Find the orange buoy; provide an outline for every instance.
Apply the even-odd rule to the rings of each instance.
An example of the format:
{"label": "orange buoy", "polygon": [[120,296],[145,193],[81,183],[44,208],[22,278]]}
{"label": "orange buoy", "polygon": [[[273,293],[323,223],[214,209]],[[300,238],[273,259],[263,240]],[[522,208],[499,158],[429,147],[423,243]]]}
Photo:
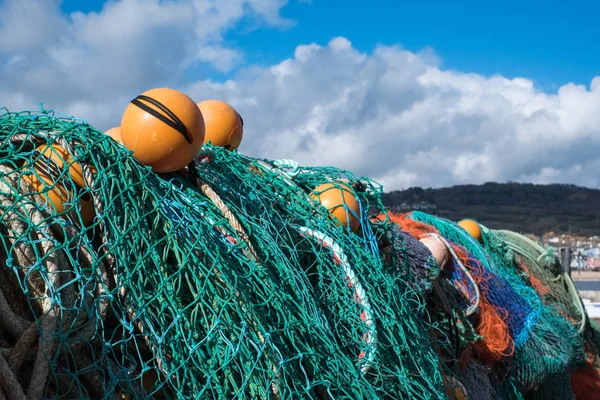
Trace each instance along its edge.
{"label": "orange buoy", "polygon": [[359,228],[360,224],[359,216],[360,214],[360,207],[359,202],[355,194],[351,188],[342,184],[337,184],[327,183],[319,186],[314,189],[310,196],[317,201],[328,210],[331,215],[338,226],[342,225],[349,228],[354,232]]}
{"label": "orange buoy", "polygon": [[478,241],[482,241],[482,236],[481,229],[478,223],[475,221],[471,219],[464,219],[457,223],[460,226],[464,229],[472,236]]}
{"label": "orange buoy", "polygon": [[238,148],[241,143],[243,134],[243,121],[241,117],[233,107],[223,101],[215,100],[206,100],[197,104],[204,118],[205,126],[205,135],[204,144],[209,142],[215,146],[220,146],[232,151]]}
{"label": "orange buoy", "polygon": [[105,132],[105,134],[109,136],[116,141],[120,143],[122,143],[121,128],[119,127],[113,127]]}
{"label": "orange buoy", "polygon": [[469,398],[467,391],[463,385],[458,379],[444,375],[443,376],[443,382],[445,391],[448,398],[454,400],[468,400]]}
{"label": "orange buoy", "polygon": [[[91,194],[87,192],[82,194],[77,205],[75,202],[80,193],[86,186],[81,165],[73,160],[70,154],[61,146],[54,144],[50,145],[40,145],[35,152],[34,173],[24,174],[22,178],[30,183],[35,191],[40,193],[53,207],[55,211],[63,216],[70,216],[77,221],[76,212],[79,212],[85,225],[93,220],[95,213],[93,201]],[[48,187],[52,187],[49,191],[43,192]],[[69,169],[65,174],[65,168]]]}
{"label": "orange buoy", "polygon": [[204,120],[200,109],[194,101],[185,94],[176,90],[167,88],[157,88],[145,92],[132,100],[124,112],[121,123],[121,134],[124,146],[133,151],[133,156],[159,173],[173,172],[182,169],[194,159],[202,148],[205,134]]}
{"label": "orange buoy", "polygon": [[426,236],[418,240],[422,243],[427,247],[438,263],[439,266],[443,269],[449,260],[450,256],[448,249],[442,242],[433,236]]}

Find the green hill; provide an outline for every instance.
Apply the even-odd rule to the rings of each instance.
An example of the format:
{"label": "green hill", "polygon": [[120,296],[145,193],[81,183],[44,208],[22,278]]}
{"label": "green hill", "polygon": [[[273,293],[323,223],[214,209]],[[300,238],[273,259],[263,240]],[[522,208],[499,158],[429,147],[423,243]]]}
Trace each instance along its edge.
{"label": "green hill", "polygon": [[488,183],[481,185],[464,185],[438,189],[411,188],[403,191],[395,191],[384,194],[384,202],[390,209],[402,212],[411,211],[417,209],[456,221],[465,218],[474,218],[490,228],[507,229],[539,235],[548,232],[580,234],[587,236],[600,235],[600,190],[560,184],[544,185],[509,183],[504,184],[494,183]]}

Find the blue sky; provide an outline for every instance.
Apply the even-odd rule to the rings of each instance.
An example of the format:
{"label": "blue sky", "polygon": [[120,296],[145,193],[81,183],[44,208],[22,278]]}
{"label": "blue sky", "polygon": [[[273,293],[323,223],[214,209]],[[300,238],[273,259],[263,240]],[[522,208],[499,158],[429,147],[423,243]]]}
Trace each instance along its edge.
{"label": "blue sky", "polygon": [[[491,181],[502,182],[570,183],[600,188],[600,14],[600,2],[532,1],[521,4],[513,0],[497,2],[467,0],[458,2],[425,0],[408,3],[396,0],[288,0],[242,0],[115,0],[108,11],[100,0],[0,0],[0,61],[5,79],[0,80],[0,105],[12,110],[38,109],[38,105],[87,120],[100,131],[119,126],[125,106],[137,95],[153,87],[171,87],[183,91],[196,101],[219,99],[230,103],[245,117],[244,140],[239,150],[252,157],[293,159],[304,165],[333,165],[380,181],[388,191],[413,186],[434,187]],[[103,13],[66,19],[65,15],[75,11]],[[418,52],[431,48],[441,65]],[[286,29],[274,28],[288,19],[296,22]],[[295,57],[298,46],[314,43],[320,46],[302,47]]]}
{"label": "blue sky", "polygon": [[[562,84],[570,82],[588,85],[593,77],[600,73],[600,1],[559,1],[545,0],[486,2],[479,0],[464,0],[457,2],[426,0],[410,2],[395,0],[371,0],[367,2],[354,0],[320,0],[304,1],[292,0],[281,12],[283,16],[297,21],[296,26],[284,30],[272,28],[252,29],[252,21],[245,19],[226,35],[226,43],[243,51],[247,64],[271,65],[291,56],[297,45],[314,42],[325,45],[332,37],[343,36],[349,39],[358,50],[370,51],[378,44],[399,44],[409,50],[417,51],[430,46],[442,60],[442,67],[487,75],[501,74],[507,77],[526,77],[535,81],[537,86],[548,91],[553,91]],[[100,0],[63,0],[64,11],[99,11],[104,2]],[[213,78],[220,76],[213,71],[201,69],[196,74],[206,74]]]}

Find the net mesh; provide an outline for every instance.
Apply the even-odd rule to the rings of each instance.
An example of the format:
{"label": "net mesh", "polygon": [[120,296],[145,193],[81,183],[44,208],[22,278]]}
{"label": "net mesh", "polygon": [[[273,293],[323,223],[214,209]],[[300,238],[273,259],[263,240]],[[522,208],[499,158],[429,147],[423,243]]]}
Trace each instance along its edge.
{"label": "net mesh", "polygon": [[[431,328],[426,321],[422,299],[415,289],[408,249],[394,246],[392,268],[381,260],[377,237],[390,233],[393,225],[381,221],[374,232],[368,220],[368,207],[382,208],[379,185],[334,168],[280,168],[276,164],[207,146],[200,160],[184,174],[157,175],[137,162],[126,149],[86,123],[49,112],[4,113],[0,117],[0,194],[2,202],[2,289],[3,319],[13,321],[9,328],[0,330],[3,346],[8,349],[9,374],[31,398],[108,398],[115,395],[136,397],[290,398],[305,397],[380,398],[385,397],[444,398],[438,357],[426,339]],[[362,231],[354,235],[331,221],[326,209],[315,204],[306,193],[319,184],[340,179],[353,186],[364,207],[360,212]],[[91,222],[85,216],[89,205],[95,215]]]}
{"label": "net mesh", "polygon": [[461,373],[461,379],[465,386],[465,387],[472,399],[485,400],[499,400],[500,398],[493,386],[490,380],[489,376],[491,369],[475,361],[470,361],[467,366]]}
{"label": "net mesh", "polygon": [[468,233],[453,222],[421,212],[410,213],[412,219],[430,224],[451,240],[465,248],[483,267],[481,271],[487,275],[482,279],[481,288],[492,305],[507,311],[506,321],[514,344],[514,353],[508,373],[514,375],[523,390],[535,390],[550,375],[573,368],[582,355],[582,343],[577,331],[568,321],[557,312],[543,304],[534,289],[524,283],[513,264],[512,253],[508,252],[506,246],[500,241],[490,244],[489,236],[484,238],[485,248]]}
{"label": "net mesh", "polygon": [[551,248],[545,249],[525,236],[509,231],[492,231],[487,234],[493,240],[500,240],[506,244],[508,250],[512,252],[514,259],[514,266],[521,269],[521,275],[538,293],[546,305],[554,308],[567,319],[582,333],[586,328],[587,317],[585,309],[569,276],[563,272],[559,259]]}
{"label": "net mesh", "polygon": [[[402,216],[389,214],[381,202],[382,188],[376,181],[333,167],[306,167],[289,160],[256,159],[207,144],[194,162],[178,173],[156,174],[134,158],[129,150],[83,121],[50,111],[12,113],[2,109],[0,119],[0,398],[239,398],[484,399],[571,398],[575,392],[587,396],[599,383],[596,331],[581,309],[579,299],[558,269],[556,259],[515,234],[484,229],[483,245],[451,222],[418,211]],[[326,182],[359,198],[359,210],[343,205],[347,218],[360,220],[359,231],[352,232],[317,202],[320,195],[313,190]],[[421,238],[430,234],[442,241],[451,254],[450,262],[441,267]]]}

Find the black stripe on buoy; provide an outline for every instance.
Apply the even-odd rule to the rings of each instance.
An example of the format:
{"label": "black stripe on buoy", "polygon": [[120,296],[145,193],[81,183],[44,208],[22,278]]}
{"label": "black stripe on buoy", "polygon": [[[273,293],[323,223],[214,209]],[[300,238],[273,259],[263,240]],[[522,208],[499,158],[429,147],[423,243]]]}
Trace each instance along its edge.
{"label": "black stripe on buoy", "polygon": [[[176,130],[183,135],[187,142],[191,144],[193,141],[193,137],[189,135],[188,131],[184,123],[176,116],[174,112],[169,109],[157,100],[145,95],[139,95],[130,102],[155,117]],[[167,115],[165,115],[143,103],[142,101],[145,101],[156,107]]]}
{"label": "black stripe on buoy", "polygon": [[[58,183],[61,175],[61,170],[55,161],[41,153],[38,149],[34,151],[34,156],[40,157],[34,162],[34,166],[46,177],[51,179],[54,184]],[[60,184],[68,190],[73,190],[71,183],[67,180],[63,180]]]}
{"label": "black stripe on buoy", "polygon": [[[61,169],[54,160],[41,153],[39,150],[34,150],[34,157],[39,157],[33,164],[41,173],[43,175],[51,179],[54,184],[57,184],[61,175]],[[72,181],[66,177],[59,182],[67,190],[73,192],[80,192],[85,189],[77,183],[72,177]],[[90,194],[86,192],[82,197],[87,201],[91,200]],[[76,188],[72,186],[73,184],[77,187]]]}

